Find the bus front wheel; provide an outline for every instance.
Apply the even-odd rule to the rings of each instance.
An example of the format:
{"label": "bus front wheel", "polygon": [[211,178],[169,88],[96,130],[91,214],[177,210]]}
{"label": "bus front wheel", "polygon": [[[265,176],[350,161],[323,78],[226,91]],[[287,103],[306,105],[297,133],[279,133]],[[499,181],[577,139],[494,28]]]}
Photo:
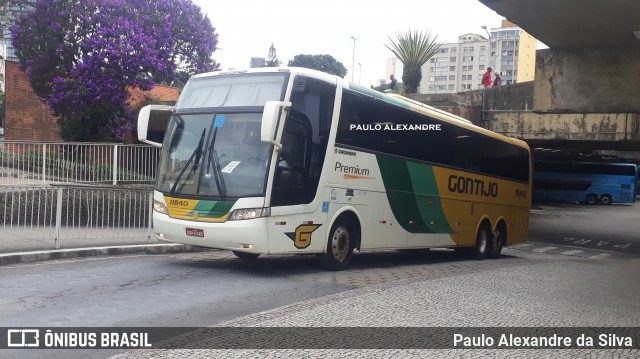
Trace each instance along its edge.
{"label": "bus front wheel", "polygon": [[585,200],[586,204],[593,205],[597,204],[598,202],[598,198],[596,194],[588,194]]}
{"label": "bus front wheel", "polygon": [[233,254],[237,257],[244,260],[255,260],[260,254],[251,253],[238,251],[232,251]]}
{"label": "bus front wheel", "polygon": [[322,254],[318,254],[317,257],[319,263],[324,269],[335,271],[346,269],[350,262],[354,248],[353,246],[355,239],[353,230],[346,222],[339,221],[334,224],[331,229],[326,252]]}
{"label": "bus front wheel", "polygon": [[604,194],[606,195],[602,195],[602,197],[600,199],[600,203],[604,205],[608,205],[612,204],[612,197],[610,195]]}

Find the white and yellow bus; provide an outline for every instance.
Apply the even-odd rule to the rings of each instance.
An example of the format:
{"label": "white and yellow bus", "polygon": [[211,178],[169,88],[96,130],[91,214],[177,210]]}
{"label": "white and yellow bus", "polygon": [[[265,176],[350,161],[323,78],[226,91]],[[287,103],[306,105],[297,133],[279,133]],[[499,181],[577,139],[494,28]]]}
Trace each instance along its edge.
{"label": "white and yellow bus", "polygon": [[526,143],[480,128],[461,118],[402,97],[384,94],[318,71],[299,68],[263,68],[244,71],[218,72],[197,75],[189,80],[170,116],[163,142],[152,137],[161,133],[149,107],[142,110],[138,120],[138,134],[142,141],[163,146],[154,194],[153,226],[158,240],[233,251],[240,258],[251,259],[263,254],[316,254],[323,267],[334,271],[346,268],[354,250],[371,251],[394,249],[452,248],[465,251],[477,259],[499,257],[503,246],[526,241],[531,199],[531,155]]}

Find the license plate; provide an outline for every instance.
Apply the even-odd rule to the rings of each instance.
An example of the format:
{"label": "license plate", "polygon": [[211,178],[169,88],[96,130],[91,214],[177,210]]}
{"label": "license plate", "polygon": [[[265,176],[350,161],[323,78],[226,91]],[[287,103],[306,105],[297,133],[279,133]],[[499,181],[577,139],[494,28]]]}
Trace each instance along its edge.
{"label": "license plate", "polygon": [[192,228],[186,228],[186,235],[188,236],[199,237],[203,238],[204,236],[204,232],[202,229]]}

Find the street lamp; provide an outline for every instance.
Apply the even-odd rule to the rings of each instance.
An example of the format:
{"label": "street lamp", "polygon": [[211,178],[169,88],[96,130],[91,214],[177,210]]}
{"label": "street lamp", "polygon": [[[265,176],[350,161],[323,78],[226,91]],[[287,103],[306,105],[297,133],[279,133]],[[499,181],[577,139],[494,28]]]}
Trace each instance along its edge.
{"label": "street lamp", "polygon": [[485,30],[488,36],[488,44],[489,42],[488,48],[489,46],[488,53],[488,66],[491,66],[491,50],[492,52],[491,46],[492,40],[491,42],[491,37],[490,33],[485,25],[482,25],[481,28]]}
{"label": "street lamp", "polygon": [[353,46],[352,63],[352,82],[354,81],[355,63],[355,47],[356,41],[357,39],[353,36],[351,36],[351,39],[353,39]]}
{"label": "street lamp", "polygon": [[359,67],[359,81],[358,83],[360,86],[361,82],[362,68],[362,64],[360,63],[358,63]]}

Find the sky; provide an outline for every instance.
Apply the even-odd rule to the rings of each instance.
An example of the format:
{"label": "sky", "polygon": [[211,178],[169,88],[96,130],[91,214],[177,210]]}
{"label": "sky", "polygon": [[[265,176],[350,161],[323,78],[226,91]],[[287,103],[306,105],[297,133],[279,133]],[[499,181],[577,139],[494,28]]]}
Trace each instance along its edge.
{"label": "sky", "polygon": [[208,15],[218,34],[218,48],[213,57],[224,68],[249,68],[251,57],[267,57],[271,43],[275,47],[278,59],[282,61],[284,66],[297,54],[329,54],[342,63],[349,70],[345,78],[365,86],[376,85],[378,79],[384,79],[386,74],[386,60],[394,55],[384,46],[390,43],[390,37],[395,40],[398,33],[416,29],[432,32],[440,42],[455,43],[460,35],[472,33],[488,36],[481,26],[500,27],[503,17],[476,0],[327,0],[310,2],[302,0],[275,0],[267,1],[245,0],[192,0]]}

